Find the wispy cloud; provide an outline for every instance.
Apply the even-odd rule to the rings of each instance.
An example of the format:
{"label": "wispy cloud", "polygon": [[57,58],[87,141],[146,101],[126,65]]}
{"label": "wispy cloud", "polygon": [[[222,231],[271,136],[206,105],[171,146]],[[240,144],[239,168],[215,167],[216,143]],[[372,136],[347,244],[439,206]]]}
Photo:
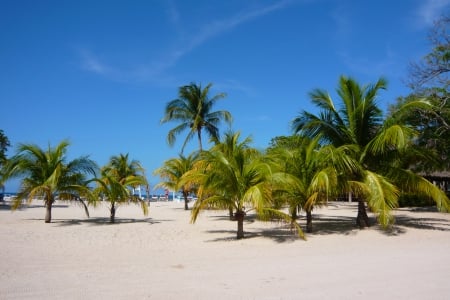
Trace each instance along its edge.
{"label": "wispy cloud", "polygon": [[179,10],[174,1],[175,0],[169,0],[166,2],[167,6],[166,12],[168,19],[169,22],[177,31],[181,32],[182,30],[181,19],[181,15]]}
{"label": "wispy cloud", "polygon": [[376,74],[380,76],[395,77],[400,76],[399,72],[398,63],[399,59],[397,55],[388,47],[386,47],[383,57],[376,58],[372,57],[370,58],[356,55],[352,55],[346,52],[340,52],[339,54],[343,62],[350,71],[359,74],[366,76],[372,76]]}
{"label": "wispy cloud", "polygon": [[253,98],[257,96],[257,93],[255,89],[250,86],[246,85],[241,82],[231,79],[227,79],[229,80],[221,81],[223,82],[214,83],[214,88],[220,91],[224,91],[224,90],[238,93],[246,95],[247,97],[251,97]]}
{"label": "wispy cloud", "polygon": [[86,49],[81,49],[80,48],[79,53],[81,57],[81,68],[87,71],[95,73],[101,75],[108,75],[109,72],[110,74],[110,68],[101,62],[100,61],[96,56]]}
{"label": "wispy cloud", "polygon": [[417,13],[420,19],[419,19],[422,24],[426,26],[429,26],[444,13],[447,8],[447,12],[448,11],[450,4],[450,0],[425,0],[422,4],[418,9]]}
{"label": "wispy cloud", "polygon": [[145,62],[134,68],[135,69],[125,70],[118,67],[114,67],[113,64],[103,62],[93,53],[85,49],[80,51],[81,61],[81,67],[85,70],[91,72],[117,80],[122,80],[126,78],[130,80],[143,81],[168,81],[167,70],[176,65],[182,58],[196,49],[211,39],[215,38],[226,32],[232,30],[241,25],[265,16],[273,12],[284,9],[293,3],[299,0],[281,0],[267,5],[241,11],[235,14],[225,18],[201,24],[200,29],[195,31],[189,32],[183,25],[181,14],[174,1],[170,0],[167,4],[166,14],[169,22],[179,34],[176,40],[173,42],[174,46],[162,55],[151,61]]}
{"label": "wispy cloud", "polygon": [[[241,25],[269,14],[272,12],[285,8],[294,2],[291,0],[282,0],[269,5],[256,8],[240,12],[230,17],[204,24],[199,32],[193,33],[187,38],[183,39],[181,47],[178,44],[176,50],[171,51],[167,56],[164,62],[160,64],[160,68],[167,68],[174,65],[181,58],[209,40],[218,36],[223,33],[231,30]],[[190,42],[185,43],[186,40]]]}

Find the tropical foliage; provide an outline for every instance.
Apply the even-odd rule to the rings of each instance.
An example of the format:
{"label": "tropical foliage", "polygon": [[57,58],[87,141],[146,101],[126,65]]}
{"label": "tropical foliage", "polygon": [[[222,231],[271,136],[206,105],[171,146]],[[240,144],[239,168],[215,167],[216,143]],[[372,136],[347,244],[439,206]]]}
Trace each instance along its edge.
{"label": "tropical foliage", "polygon": [[183,176],[193,168],[196,161],[198,157],[198,153],[194,152],[187,156],[181,155],[177,158],[173,158],[165,161],[162,166],[154,171],[154,174],[159,176],[163,181],[156,185],[155,188],[162,187],[175,191],[181,191],[184,201],[185,206],[185,210],[189,210],[188,203],[188,196],[196,191],[196,187],[195,183],[183,180]]}
{"label": "tropical foliage", "polygon": [[190,85],[186,85],[179,88],[179,94],[178,98],[171,101],[166,105],[165,112],[165,116],[161,119],[161,123],[165,123],[173,121],[180,123],[176,127],[170,130],[167,137],[168,144],[173,146],[177,135],[188,129],[188,133],[181,150],[182,153],[188,141],[197,135],[200,151],[203,151],[201,131],[205,130],[209,137],[216,140],[219,138],[219,131],[218,126],[221,121],[225,121],[230,124],[232,120],[231,114],[226,110],[213,111],[215,105],[218,101],[226,96],[223,92],[211,97],[209,95],[212,84],[210,83],[204,88],[199,84],[191,83]]}
{"label": "tropical foliage", "polygon": [[[8,138],[4,133],[4,131],[0,129],[0,190],[4,190],[4,180],[5,182],[3,166],[6,162],[6,153],[7,149],[10,145],[10,142]],[[1,201],[3,199],[1,198],[0,198]]]}
{"label": "tropical foliage", "polygon": [[262,215],[267,207],[271,196],[271,169],[269,164],[262,159],[261,153],[249,146],[251,140],[248,136],[243,141],[239,141],[240,133],[227,132],[222,141],[207,151],[202,152],[200,158],[192,171],[185,175],[185,180],[192,182],[196,182],[198,186],[198,199],[193,206],[191,222],[195,222],[201,210],[212,207],[216,208],[229,209],[231,208],[234,212],[234,217],[237,222],[237,238],[240,239],[244,237],[244,219],[249,210],[255,210]]}
{"label": "tropical foliage", "polygon": [[268,156],[273,163],[273,169],[278,171],[275,181],[274,196],[278,200],[283,204],[288,204],[290,217],[293,222],[298,218],[297,214],[299,209],[303,209],[306,213],[307,218],[306,223],[307,232],[312,232],[312,211],[315,206],[320,206],[326,203],[347,189],[350,184],[342,174],[350,174],[359,172],[358,163],[351,158],[348,154],[352,150],[344,146],[338,149],[335,148],[331,145],[323,147],[319,146],[319,137],[312,140],[308,138],[299,136],[294,136],[290,137],[284,137],[273,141],[273,145],[268,150]]}
{"label": "tropical foliage", "polygon": [[436,171],[445,171],[450,170],[450,99],[449,85],[450,83],[449,77],[450,67],[450,38],[447,31],[450,24],[450,16],[446,15],[437,20],[429,35],[430,42],[432,46],[431,52],[417,63],[412,63],[409,75],[409,82],[412,89],[412,93],[406,97],[401,97],[397,99],[397,103],[390,107],[390,111],[396,111],[398,107],[417,99],[427,99],[433,106],[433,110],[418,110],[404,116],[404,122],[416,128],[420,133],[417,139],[416,145],[422,149],[427,151],[427,159],[412,161],[411,164],[414,169],[423,173],[428,173]]}
{"label": "tropical foliage", "polygon": [[139,161],[133,160],[129,161],[129,154],[119,154],[121,155],[111,157],[109,163],[101,169],[101,177],[91,180],[97,184],[97,185],[93,192],[97,199],[101,199],[109,202],[110,218],[111,223],[115,222],[116,211],[119,205],[134,203],[140,205],[145,216],[148,214],[148,206],[145,201],[132,193],[133,189],[142,185],[147,186],[147,181],[145,175],[144,170]]}
{"label": "tropical foliage", "polygon": [[[69,145],[69,141],[63,141],[54,148],[49,146],[47,150],[42,149],[38,146],[33,144],[20,144],[16,154],[7,161],[6,168],[6,174],[8,178],[15,177],[19,177],[21,180],[20,188],[13,205],[13,210],[20,207],[24,198],[30,204],[34,198],[43,198],[46,209],[45,222],[48,223],[52,221],[52,206],[58,197],[59,200],[73,200],[82,204],[85,209],[86,214],[89,215],[86,205],[82,199],[83,195],[87,197],[90,195],[87,185],[87,175],[95,175],[96,171],[96,164],[87,157],[81,157],[67,162],[67,150]],[[90,201],[94,199],[90,198],[86,199]]]}
{"label": "tropical foliage", "polygon": [[401,107],[388,118],[383,118],[382,112],[375,101],[379,91],[386,88],[386,81],[382,78],[373,85],[361,86],[352,78],[340,77],[337,93],[342,101],[342,106],[338,109],[328,92],[318,89],[314,90],[310,95],[313,102],[320,110],[319,116],[305,111],[292,121],[293,131],[312,138],[320,136],[321,142],[339,147],[345,145],[355,149],[353,158],[358,161],[363,171],[361,174],[351,174],[349,179],[363,183],[369,194],[355,193],[358,197],[359,203],[357,222],[359,226],[364,227],[369,225],[364,202],[366,200],[370,209],[377,215],[379,223],[385,227],[393,224],[392,210],[398,205],[398,199],[401,191],[412,190],[417,193],[431,195],[441,210],[448,211],[449,207],[448,199],[443,192],[422,177],[415,174],[405,169],[403,160],[413,144],[413,139],[416,135],[414,129],[400,122],[403,115],[415,109],[426,109],[432,106],[426,101],[422,100],[413,101]]}

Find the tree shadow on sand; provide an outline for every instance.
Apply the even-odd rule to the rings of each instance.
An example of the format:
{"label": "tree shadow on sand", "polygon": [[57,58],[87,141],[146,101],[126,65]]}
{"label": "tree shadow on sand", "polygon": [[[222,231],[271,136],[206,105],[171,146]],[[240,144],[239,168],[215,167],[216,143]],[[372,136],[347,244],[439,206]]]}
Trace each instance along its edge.
{"label": "tree shadow on sand", "polygon": [[[307,238],[314,235],[339,234],[348,235],[354,233],[357,228],[355,224],[354,218],[346,217],[326,217],[315,215],[314,228],[312,233],[306,233],[305,222],[303,218],[298,220]],[[246,230],[244,239],[261,238],[270,239],[278,243],[293,242],[300,239],[295,229],[291,228],[290,224],[279,221],[269,221],[264,223],[274,224],[272,228],[253,228]],[[236,230],[208,230],[207,233],[216,234],[227,234],[227,237],[221,237],[210,240],[207,242],[232,241],[238,240],[236,238]],[[225,221],[234,222],[229,220],[229,216],[214,216],[210,219],[217,221]],[[256,216],[246,217],[245,224],[248,225],[257,221]]]}
{"label": "tree shadow on sand", "polygon": [[450,221],[449,219],[430,217],[424,217],[419,215],[416,217],[412,217],[408,215],[397,215],[395,219],[395,223],[394,227],[401,227],[418,229],[427,230],[450,231]]}
{"label": "tree shadow on sand", "polygon": [[[44,208],[46,207],[44,205],[36,204],[24,204],[15,210],[19,211],[23,211],[27,209]],[[11,203],[7,202],[0,202],[0,210],[12,210],[12,206]],[[55,208],[66,208],[70,206],[69,204],[53,204],[52,207]]]}
{"label": "tree shadow on sand", "polygon": [[[94,217],[96,218],[76,219],[53,219],[50,224],[54,224],[56,226],[63,227],[68,226],[81,225],[86,224],[92,226],[111,226],[123,224],[133,224],[131,223],[141,224],[146,223],[150,225],[157,224],[163,222],[174,221],[172,220],[157,220],[150,218],[141,219],[127,218],[116,218],[114,223],[110,222],[108,217]],[[43,219],[26,219],[30,220],[37,221],[35,220],[43,221]]]}
{"label": "tree shadow on sand", "polygon": [[[450,219],[441,218],[435,207],[429,208],[416,208],[404,209],[397,211],[395,218],[395,224],[390,228],[385,230],[378,225],[375,217],[371,216],[369,219],[372,226],[364,230],[372,230],[388,236],[396,236],[407,233],[408,229],[450,231]],[[356,224],[356,211],[354,216],[334,216],[318,214],[313,214],[313,233],[306,233],[304,216],[297,221],[305,232],[306,238],[314,236],[333,235],[355,235],[361,230]],[[245,239],[257,238],[259,237],[271,239],[278,243],[291,242],[300,239],[295,231],[291,229],[289,225],[284,223],[274,221],[274,228],[262,229],[256,229],[252,228],[245,231]],[[210,230],[206,233],[228,235],[209,240],[207,242],[236,241],[236,230]],[[224,221],[229,220],[229,216],[225,215],[209,216],[210,220],[219,221]],[[257,220],[255,216],[246,216],[245,224],[249,225]],[[429,216],[435,212],[436,216]],[[402,215],[402,211],[408,212]]]}

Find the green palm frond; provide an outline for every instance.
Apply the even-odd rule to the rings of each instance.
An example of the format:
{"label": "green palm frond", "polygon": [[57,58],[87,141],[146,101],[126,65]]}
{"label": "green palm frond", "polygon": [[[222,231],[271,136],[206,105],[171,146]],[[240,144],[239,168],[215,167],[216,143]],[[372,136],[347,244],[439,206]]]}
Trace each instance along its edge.
{"label": "green palm frond", "polygon": [[439,211],[444,212],[450,212],[450,201],[446,194],[437,186],[423,177],[409,170],[397,169],[393,169],[388,175],[396,184],[396,185],[400,187],[403,192],[409,193],[413,193],[420,196],[427,198],[431,198],[436,204]]}
{"label": "green palm frond", "polygon": [[72,194],[74,195],[66,200],[72,200],[79,201],[79,194],[87,188],[86,183],[86,177],[88,174],[95,175],[97,168],[96,164],[86,156],[82,157],[66,162],[66,155],[69,142],[64,140],[55,147],[48,146],[47,150],[43,150],[39,146],[32,144],[19,144],[17,152],[8,162],[6,168],[6,172],[9,177],[21,177],[21,182],[17,197],[12,208],[17,209],[21,204],[22,199],[26,199],[28,203],[38,197],[43,197],[45,204],[51,208],[57,194],[59,194],[64,201],[65,195]]}
{"label": "green palm frond", "polygon": [[292,226],[296,229],[298,236],[304,240],[306,240],[306,237],[302,229],[295,219],[293,219],[290,215],[283,212],[279,210],[271,208],[264,208],[260,213],[260,219],[263,220],[269,221],[274,217],[278,218],[284,221]]}
{"label": "green palm frond", "polygon": [[373,212],[377,214],[378,221],[382,227],[386,228],[393,224],[394,218],[392,215],[392,210],[398,207],[398,200],[400,192],[397,187],[393,184],[386,178],[374,172],[366,171],[366,175],[364,181],[368,189],[369,194],[367,200],[369,206]]}
{"label": "green palm frond", "polygon": [[416,136],[416,132],[412,129],[406,126],[399,124],[395,124],[379,131],[379,133],[369,142],[364,151],[364,155],[368,152],[373,155],[384,155],[386,152],[394,150],[403,150],[411,144],[412,139]]}
{"label": "green palm frond", "polygon": [[201,131],[206,130],[207,134],[212,138],[218,139],[218,126],[221,120],[231,124],[232,119],[231,114],[227,111],[212,111],[213,107],[218,100],[226,96],[223,92],[209,98],[209,92],[212,85],[211,83],[204,88],[199,84],[191,83],[190,85],[186,85],[179,88],[179,98],[171,101],[166,105],[165,114],[161,121],[162,124],[172,121],[182,123],[168,132],[167,140],[170,146],[174,144],[176,136],[188,129],[188,134],[183,144],[181,152],[183,151],[187,143],[197,134],[199,141],[201,150]]}

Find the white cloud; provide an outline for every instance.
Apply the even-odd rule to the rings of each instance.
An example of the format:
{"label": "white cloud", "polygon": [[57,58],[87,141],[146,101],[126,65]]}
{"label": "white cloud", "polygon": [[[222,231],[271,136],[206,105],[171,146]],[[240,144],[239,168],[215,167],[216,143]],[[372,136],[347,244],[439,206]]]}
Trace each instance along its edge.
{"label": "white cloud", "polygon": [[243,94],[249,97],[256,97],[257,93],[255,89],[240,82],[232,79],[229,79],[222,82],[214,83],[213,87],[218,90],[220,91],[218,92],[225,90]]}
{"label": "white cloud", "polygon": [[165,3],[167,4],[167,8],[166,12],[168,17],[169,23],[179,32],[183,31],[182,30],[181,19],[180,13],[174,1],[175,0],[169,0]]}
{"label": "white cloud", "polygon": [[108,73],[109,67],[108,67],[99,61],[97,57],[96,57],[90,52],[85,49],[81,50],[80,49],[81,61],[81,67],[86,70],[90,72],[96,73],[101,75],[105,75]]}
{"label": "white cloud", "polygon": [[85,49],[79,51],[81,58],[81,66],[84,70],[108,77],[111,79],[121,81],[128,80],[149,82],[159,82],[174,81],[165,72],[175,65],[182,58],[187,54],[193,51],[209,40],[218,36],[243,24],[265,16],[275,11],[283,9],[292,4],[296,0],[281,0],[271,4],[255,8],[242,11],[224,19],[202,24],[201,30],[193,32],[187,32],[181,21],[182,17],[174,1],[170,0],[166,10],[169,22],[180,34],[177,41],[174,42],[173,50],[165,51],[163,55],[149,62],[143,63],[133,69],[127,70],[104,63],[95,55],[91,52]]}
{"label": "white cloud", "polygon": [[[185,55],[209,40],[244,23],[245,23],[264,16],[272,12],[283,9],[292,3],[292,0],[282,0],[273,4],[238,13],[228,18],[211,22],[203,25],[200,31],[190,35],[190,37],[184,38],[181,47],[177,47],[174,51],[170,52],[165,61],[159,65],[163,68],[167,68],[174,65],[175,63]],[[185,44],[185,40],[191,41]]]}
{"label": "white cloud", "polygon": [[434,21],[435,21],[445,12],[446,8],[448,13],[448,7],[450,4],[450,0],[425,0],[419,8],[417,13],[420,19],[420,21],[423,25],[428,26],[432,25]]}

